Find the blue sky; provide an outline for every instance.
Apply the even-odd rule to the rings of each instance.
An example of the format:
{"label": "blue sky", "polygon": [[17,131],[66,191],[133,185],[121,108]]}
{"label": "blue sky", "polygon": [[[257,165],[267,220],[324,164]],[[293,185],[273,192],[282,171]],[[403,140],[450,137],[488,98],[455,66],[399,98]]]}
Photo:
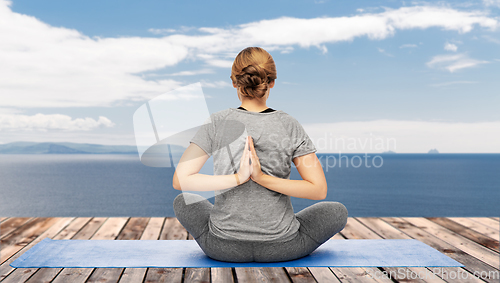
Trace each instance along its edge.
{"label": "blue sky", "polygon": [[[145,101],[179,87],[201,81],[210,113],[241,105],[229,79],[231,63],[238,51],[248,46],[262,46],[271,53],[277,64],[278,77],[267,106],[285,111],[299,120],[318,147],[318,152],[425,152],[434,147],[441,152],[500,152],[500,94],[500,16],[500,0],[429,2],[383,1],[255,1],[249,2],[219,1],[215,4],[203,1],[0,1],[0,50],[2,79],[0,83],[0,144],[15,141],[63,141],[135,145],[132,115]],[[374,139],[396,141],[396,146],[369,148],[361,146]],[[334,138],[357,144],[350,147],[331,146]]]}

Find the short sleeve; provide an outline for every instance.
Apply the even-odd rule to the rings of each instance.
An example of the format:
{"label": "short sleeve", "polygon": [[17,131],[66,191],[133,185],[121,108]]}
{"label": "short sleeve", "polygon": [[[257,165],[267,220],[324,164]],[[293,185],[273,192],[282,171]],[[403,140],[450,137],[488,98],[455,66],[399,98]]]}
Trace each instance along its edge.
{"label": "short sleeve", "polygon": [[297,157],[318,151],[310,138],[300,123],[294,119],[294,129],[292,133],[292,140],[297,142],[294,147],[295,148],[292,155],[292,160]]}
{"label": "short sleeve", "polygon": [[200,127],[194,136],[190,141],[190,143],[193,143],[197,145],[203,150],[210,156],[212,155],[213,146],[214,129],[215,131],[214,126],[211,120],[211,116],[205,120],[204,124],[200,126]]}

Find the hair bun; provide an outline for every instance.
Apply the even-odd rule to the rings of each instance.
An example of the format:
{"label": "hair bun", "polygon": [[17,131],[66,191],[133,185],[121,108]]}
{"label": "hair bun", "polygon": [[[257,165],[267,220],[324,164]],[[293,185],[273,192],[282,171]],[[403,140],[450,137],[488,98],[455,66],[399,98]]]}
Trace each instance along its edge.
{"label": "hair bun", "polygon": [[275,65],[271,55],[266,51],[259,47],[248,47],[241,51],[235,59],[232,67],[231,76],[232,82],[238,86],[241,95],[250,98],[261,98],[266,94],[269,88],[269,83],[277,78]]}
{"label": "hair bun", "polygon": [[268,89],[268,77],[264,69],[263,69],[257,65],[249,65],[242,69],[242,74],[236,75],[237,83],[242,89],[241,91],[244,96],[251,97],[256,97],[260,98],[264,96]]}

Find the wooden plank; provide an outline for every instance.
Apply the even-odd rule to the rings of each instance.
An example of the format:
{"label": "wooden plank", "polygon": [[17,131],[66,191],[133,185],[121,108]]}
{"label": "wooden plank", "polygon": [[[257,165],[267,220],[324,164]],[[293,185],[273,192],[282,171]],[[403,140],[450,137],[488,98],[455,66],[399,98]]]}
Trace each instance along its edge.
{"label": "wooden plank", "polygon": [[120,218],[108,218],[106,221],[98,231],[93,235],[91,239],[94,240],[113,240],[117,238],[117,237],[128,221],[130,219],[127,217],[122,217]]}
{"label": "wooden plank", "polygon": [[178,218],[171,217],[167,217],[165,221],[164,226],[162,232],[160,236],[160,240],[178,240],[183,239],[181,240],[187,239],[187,235],[188,233],[182,225],[177,219]]}
{"label": "wooden plank", "polygon": [[284,268],[276,268],[264,267],[262,268],[235,268],[236,278],[237,276],[237,282],[267,282],[286,283],[290,282],[285,272]]}
{"label": "wooden plank", "polygon": [[81,282],[94,283],[100,282],[105,283],[118,282],[118,281],[123,270],[123,268],[95,268],[91,275],[86,281]]}
{"label": "wooden plank", "polygon": [[158,240],[165,221],[165,218],[161,217],[153,217],[152,219],[151,217],[146,228],[141,236],[140,240]]}
{"label": "wooden plank", "polygon": [[23,247],[28,245],[54,224],[61,220],[61,218],[37,218],[33,220],[22,226],[22,228],[14,230],[14,231],[0,241],[1,248],[0,253],[0,262],[2,264],[12,256],[21,250]]}
{"label": "wooden plank", "polygon": [[75,219],[73,218],[58,218],[57,222],[55,222],[45,230],[40,235],[27,245],[23,247],[14,255],[2,264],[1,269],[1,279],[5,279],[1,282],[11,282],[15,283],[19,282],[23,282],[29,278],[37,269],[16,269],[11,267],[10,264],[20,256],[44,239],[48,237],[48,238],[52,238],[68,225]]}
{"label": "wooden plank", "polygon": [[234,283],[233,270],[232,268],[211,268],[211,277],[212,283]]}
{"label": "wooden plank", "polygon": [[[183,268],[148,268],[146,275],[145,282],[182,282],[183,272]],[[180,240],[187,239],[187,232],[177,219],[173,217],[166,217],[162,230],[160,234],[160,240]]]}
{"label": "wooden plank", "polygon": [[78,218],[77,218],[69,225],[54,237],[52,238],[55,240],[67,240],[71,239],[76,236],[78,232],[82,230],[85,226],[92,222],[97,220],[94,217],[94,219],[90,217],[80,217]]}
{"label": "wooden plank", "polygon": [[[497,272],[496,269],[472,256],[450,244],[435,235],[432,234],[415,226],[401,218],[389,217],[381,217],[381,219],[413,238],[418,240],[428,245],[442,253],[465,265],[464,269],[466,269],[469,273],[474,274],[474,272]],[[485,279],[486,282],[498,283],[498,281]]]}
{"label": "wooden plank", "polygon": [[[432,268],[405,268],[402,273],[395,273],[394,272],[395,276],[391,274],[391,277],[396,277],[397,280],[402,280],[407,277],[412,278],[419,278],[426,282],[464,282],[484,282],[478,279],[474,278],[470,279],[472,280],[465,281],[461,279],[454,279],[448,278],[444,279],[433,272]],[[378,234],[383,238],[388,239],[411,239],[413,238],[401,231],[395,227],[385,222],[379,218],[365,217],[367,218],[357,218],[358,222],[359,221],[367,227]],[[456,268],[442,268],[442,273],[446,272],[449,274],[456,272]],[[467,272],[467,270],[463,269],[462,272]],[[472,277],[472,274],[469,275]]]}
{"label": "wooden plank", "polygon": [[319,283],[340,283],[340,281],[335,275],[329,268],[319,267],[308,267],[309,270],[313,276],[315,280]]}
{"label": "wooden plank", "polygon": [[10,218],[0,224],[0,239],[2,239],[9,235],[12,232],[17,229],[18,229],[28,222],[34,219],[35,218]]}
{"label": "wooden plank", "polygon": [[363,283],[384,282],[379,280],[378,280],[370,275],[370,273],[364,268],[330,268],[335,274],[342,283]]}
{"label": "wooden plank", "polygon": [[[86,218],[77,218],[73,221],[65,228],[63,230],[53,237],[53,239],[58,240],[68,240],[75,236],[80,230],[93,219],[88,217]],[[33,271],[34,274],[25,282],[29,283],[46,282],[51,282],[59,273],[63,268],[40,268]]]}
{"label": "wooden plank", "polygon": [[493,239],[499,239],[500,237],[499,229],[493,229],[487,226],[481,224],[468,218],[451,217],[447,219],[449,219],[466,227],[482,234]]}
{"label": "wooden plank", "polygon": [[[120,232],[123,228],[128,220],[125,216],[124,218],[120,217],[121,218],[109,218],[104,222],[90,239],[93,240],[114,240],[118,236]],[[55,278],[52,282],[56,283],[65,282],[73,282],[71,283],[85,282],[91,275],[94,269],[92,268],[64,268]]]}
{"label": "wooden plank", "polygon": [[446,218],[437,218],[431,217],[427,219],[452,231],[479,244],[490,249],[494,251],[499,252],[499,241],[495,239],[490,238],[479,233],[462,225],[452,221]]}
{"label": "wooden plank", "polygon": [[117,238],[117,240],[140,240],[143,232],[144,232],[148,224],[149,220],[149,218],[145,217],[132,217],[128,222]]}
{"label": "wooden plank", "polygon": [[[130,218],[123,229],[115,240],[139,240],[148,223],[149,218]],[[99,282],[118,282],[125,268],[96,268],[92,273],[92,274],[86,282],[90,283]]]}
{"label": "wooden plank", "polygon": [[182,268],[148,268],[146,276],[144,283],[150,283],[167,282],[171,283],[182,282]]}
{"label": "wooden plank", "polygon": [[[140,240],[158,240],[162,229],[165,218],[155,217],[157,218],[150,218],[150,219],[146,227],[141,236]],[[126,283],[143,282],[145,276],[148,268],[126,268],[122,274],[119,283]]]}
{"label": "wooden plank", "polygon": [[191,283],[195,282],[206,283],[210,283],[211,278],[210,273],[210,268],[186,268],[184,276],[184,283]]}
{"label": "wooden plank", "polygon": [[489,227],[492,229],[499,229],[499,222],[487,217],[471,217],[470,219],[488,227]]}
{"label": "wooden plank", "polygon": [[412,217],[408,218],[402,218],[406,221],[428,232],[460,249],[469,254],[477,258],[495,268],[498,268],[500,263],[499,257],[499,253],[495,252],[476,243],[456,233],[433,222],[427,219],[419,217]]}
{"label": "wooden plank", "polygon": [[306,267],[285,267],[285,269],[293,283],[315,283],[317,282],[314,278],[312,274],[310,272]]}

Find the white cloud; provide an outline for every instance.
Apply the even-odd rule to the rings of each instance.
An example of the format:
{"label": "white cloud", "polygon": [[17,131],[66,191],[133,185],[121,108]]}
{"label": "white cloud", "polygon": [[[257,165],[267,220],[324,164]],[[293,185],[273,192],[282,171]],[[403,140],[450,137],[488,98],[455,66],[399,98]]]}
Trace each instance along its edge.
{"label": "white cloud", "polygon": [[233,61],[226,60],[214,59],[210,59],[212,60],[208,60],[205,62],[212,66],[223,68],[231,68],[233,63]]}
{"label": "white cloud", "polygon": [[157,29],[151,28],[149,29],[148,30],[148,31],[154,34],[164,34],[176,32],[176,30],[174,29]]}
{"label": "white cloud", "polygon": [[393,57],[395,56],[387,52],[383,49],[381,48],[377,48],[379,52],[389,57]]}
{"label": "white cloud", "polygon": [[113,127],[115,124],[107,118],[100,115],[97,121],[89,117],[73,119],[69,116],[60,114],[52,114],[46,115],[40,113],[32,116],[24,115],[16,115],[14,114],[0,115],[0,131],[4,130],[15,131],[43,131],[54,130],[77,131],[88,131],[100,127]]}
{"label": "white cloud", "polygon": [[214,70],[210,69],[201,69],[199,70],[188,71],[184,71],[168,74],[147,74],[143,76],[148,77],[155,77],[174,76],[190,76],[204,74],[210,74],[215,73]]}
{"label": "white cloud", "polygon": [[453,52],[457,51],[458,47],[454,44],[450,43],[447,42],[444,47],[444,50],[451,51],[455,51]]}
{"label": "white cloud", "polygon": [[415,44],[404,44],[399,47],[400,48],[415,48],[419,47]]}
{"label": "white cloud", "polygon": [[23,111],[19,109],[13,108],[4,108],[0,107],[0,115],[5,114],[18,114],[23,113]]}
{"label": "white cloud", "polygon": [[203,80],[199,83],[201,83],[202,87],[213,88],[218,88],[233,87],[231,86],[233,85],[226,81],[207,81]]}
{"label": "white cloud", "polygon": [[443,153],[500,153],[500,121],[488,122],[462,123],[419,121],[377,120],[371,121],[302,124],[304,128],[315,145],[319,153],[362,153],[366,152],[377,153],[389,150],[399,153],[426,153],[432,148],[436,148]]}
{"label": "white cloud", "polygon": [[294,49],[293,47],[289,46],[284,48],[283,48],[281,52],[282,54],[286,54],[291,53]]}
{"label": "white cloud", "polygon": [[461,69],[473,67],[482,64],[489,63],[488,61],[480,60],[469,58],[466,54],[462,53],[463,54],[449,55],[439,55],[435,56],[428,62],[426,64],[428,67],[433,68],[445,69],[451,72],[454,72]]}
{"label": "white cloud", "polygon": [[325,44],[343,41],[351,41],[358,37],[381,40],[395,34],[396,30],[436,28],[461,32],[468,32],[476,26],[492,29],[498,27],[498,21],[484,12],[474,11],[461,11],[445,7],[431,6],[419,6],[390,9],[377,13],[365,13],[353,16],[337,17],[324,17],[308,19],[285,17],[248,23],[226,28],[201,27],[193,30],[194,35],[180,34],[187,29],[170,30],[153,29],[149,31],[157,34],[170,33],[162,37],[121,37],[113,38],[89,37],[73,29],[51,26],[33,17],[11,11],[9,1],[0,0],[0,33],[2,37],[0,44],[0,75],[2,79],[0,83],[0,107],[18,107],[22,108],[41,107],[74,107],[111,106],[118,101],[132,101],[145,100],[181,86],[181,82],[171,79],[147,80],[139,74],[164,69],[187,60],[203,60],[207,65],[229,69],[233,63],[226,55],[233,54],[248,46],[261,46],[284,53],[291,52],[295,46],[303,48],[316,47],[323,53],[329,52]]}
{"label": "white cloud", "polygon": [[500,0],[483,0],[483,4],[487,6],[493,6],[500,7]]}
{"label": "white cloud", "polygon": [[162,29],[157,29],[151,28],[147,30],[153,34],[162,35],[174,33],[184,33],[192,30],[196,28],[194,27],[181,26],[179,29],[168,29],[170,28]]}
{"label": "white cloud", "polygon": [[2,95],[0,107],[65,107],[108,106],[119,100],[137,100],[155,96],[169,90],[180,86],[180,83],[170,79],[153,81],[147,81],[134,74],[176,64],[188,56],[188,48],[160,39],[132,37],[124,38],[91,38],[72,29],[50,26],[33,17],[12,12],[4,1],[0,1],[0,33],[2,37],[0,44],[0,78],[0,91]]}
{"label": "white cloud", "polygon": [[483,35],[483,39],[484,38],[489,41],[497,44],[500,44],[500,39],[498,39],[488,35]]}

